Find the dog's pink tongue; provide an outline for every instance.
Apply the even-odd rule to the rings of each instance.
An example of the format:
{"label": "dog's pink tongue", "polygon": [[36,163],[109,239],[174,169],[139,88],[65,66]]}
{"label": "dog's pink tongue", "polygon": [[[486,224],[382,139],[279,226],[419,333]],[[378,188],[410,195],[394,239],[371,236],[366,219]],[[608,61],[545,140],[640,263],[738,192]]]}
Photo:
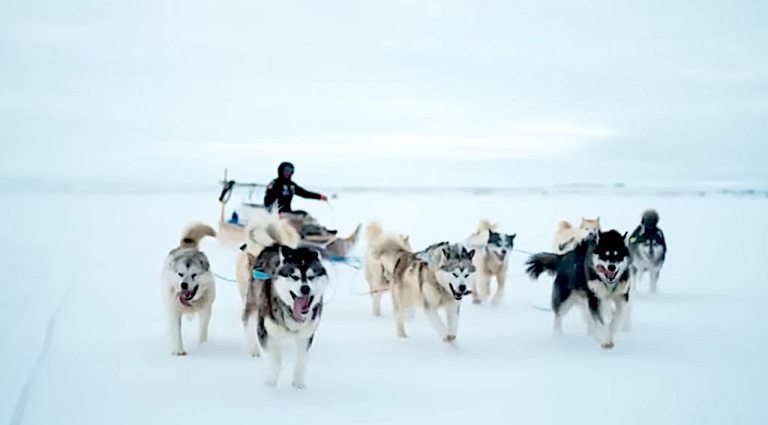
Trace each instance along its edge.
{"label": "dog's pink tongue", "polygon": [[309,309],[309,305],[311,300],[311,296],[301,296],[294,299],[293,313],[295,321],[303,321],[303,316]]}
{"label": "dog's pink tongue", "polygon": [[607,278],[612,280],[615,276],[617,272],[618,271],[610,271],[603,266],[601,264],[600,268],[603,273]]}

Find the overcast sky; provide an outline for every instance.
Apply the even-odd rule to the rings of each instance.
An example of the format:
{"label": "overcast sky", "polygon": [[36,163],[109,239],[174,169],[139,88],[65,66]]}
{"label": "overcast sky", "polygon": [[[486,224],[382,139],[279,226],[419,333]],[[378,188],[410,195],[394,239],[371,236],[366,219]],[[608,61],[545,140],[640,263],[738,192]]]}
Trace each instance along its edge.
{"label": "overcast sky", "polygon": [[461,1],[64,1],[3,0],[0,6],[0,176],[7,181],[21,177],[58,180],[144,181],[158,178],[198,183],[218,178],[226,166],[242,179],[267,180],[282,159],[295,161],[298,181],[311,184],[472,184],[511,185],[538,181],[733,180],[768,181],[768,1]]}

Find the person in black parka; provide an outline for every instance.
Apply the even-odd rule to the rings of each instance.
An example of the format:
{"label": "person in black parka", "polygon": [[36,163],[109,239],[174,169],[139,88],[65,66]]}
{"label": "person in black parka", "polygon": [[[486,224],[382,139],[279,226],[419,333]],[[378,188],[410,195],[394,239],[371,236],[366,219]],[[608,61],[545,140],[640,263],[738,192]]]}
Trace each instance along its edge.
{"label": "person in black parka", "polygon": [[326,201],[327,197],[324,195],[306,190],[294,182],[292,178],[295,169],[292,163],[288,162],[282,162],[278,168],[278,177],[270,182],[266,190],[264,198],[264,204],[268,209],[273,210],[276,206],[280,213],[292,212],[291,204],[294,194],[304,198]]}

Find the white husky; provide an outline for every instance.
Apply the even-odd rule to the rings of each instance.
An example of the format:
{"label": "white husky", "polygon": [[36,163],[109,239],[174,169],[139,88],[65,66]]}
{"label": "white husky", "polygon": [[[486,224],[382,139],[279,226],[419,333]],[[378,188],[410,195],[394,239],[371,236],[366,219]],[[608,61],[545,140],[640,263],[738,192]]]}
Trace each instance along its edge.
{"label": "white husky", "polygon": [[193,223],[186,227],[183,233],[178,247],[170,251],[165,261],[162,274],[163,291],[169,316],[169,326],[171,345],[171,354],[179,356],[186,355],[181,334],[181,316],[198,314],[199,318],[199,329],[198,340],[200,344],[205,343],[208,337],[208,327],[211,316],[212,306],[216,295],[214,278],[209,269],[209,262],[205,254],[198,249],[199,241],[206,236],[214,237],[216,233],[211,227],[201,223]]}

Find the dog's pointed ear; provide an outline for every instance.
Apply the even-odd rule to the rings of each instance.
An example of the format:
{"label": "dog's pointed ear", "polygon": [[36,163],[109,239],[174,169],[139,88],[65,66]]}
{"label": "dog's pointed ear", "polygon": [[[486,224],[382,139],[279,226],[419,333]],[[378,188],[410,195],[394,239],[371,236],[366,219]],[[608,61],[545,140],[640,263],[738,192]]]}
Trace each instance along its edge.
{"label": "dog's pointed ear", "polygon": [[622,236],[622,239],[625,240],[626,240],[628,233],[626,230]]}
{"label": "dog's pointed ear", "polygon": [[280,245],[279,250],[279,264],[283,264],[286,260],[291,258],[295,255],[295,250],[287,246]]}
{"label": "dog's pointed ear", "polygon": [[448,254],[446,253],[445,249],[440,249],[439,252],[438,259],[437,257],[438,262],[438,266],[439,265],[445,264],[448,258]]}
{"label": "dog's pointed ear", "polygon": [[199,260],[201,264],[201,267],[206,271],[210,270],[210,265],[209,261],[206,256],[203,252],[199,252]]}
{"label": "dog's pointed ear", "polygon": [[319,261],[320,259],[319,253],[313,249],[310,249],[309,251],[310,255],[310,259],[313,261]]}
{"label": "dog's pointed ear", "polygon": [[410,236],[408,235],[403,235],[403,240],[405,243],[409,243],[410,239]]}
{"label": "dog's pointed ear", "polygon": [[466,250],[466,248],[462,248],[464,249],[464,253],[469,259],[473,259],[474,256],[476,251],[473,249],[469,251]]}
{"label": "dog's pointed ear", "polygon": [[513,240],[516,238],[517,234],[516,233],[511,235],[510,234],[510,239]]}
{"label": "dog's pointed ear", "polygon": [[599,226],[600,222],[600,216],[597,216],[596,220],[595,220]]}

